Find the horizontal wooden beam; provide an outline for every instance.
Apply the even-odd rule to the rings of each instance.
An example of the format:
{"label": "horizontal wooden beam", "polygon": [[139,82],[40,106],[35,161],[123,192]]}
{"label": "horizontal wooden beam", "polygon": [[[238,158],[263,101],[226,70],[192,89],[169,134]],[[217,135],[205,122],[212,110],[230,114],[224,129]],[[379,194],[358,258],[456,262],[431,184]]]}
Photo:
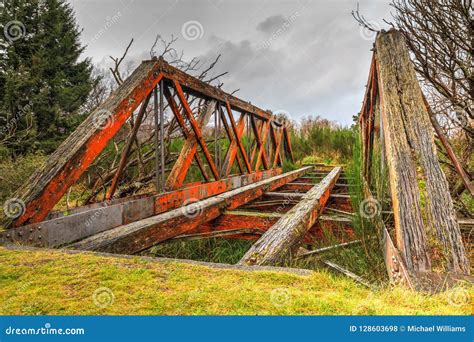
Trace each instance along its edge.
{"label": "horizontal wooden beam", "polygon": [[[185,92],[198,97],[212,99],[216,100],[222,103],[229,102],[231,108],[242,113],[250,113],[262,120],[268,120],[272,115],[270,111],[265,111],[222,90],[200,80],[172,66],[162,59],[160,59],[156,62],[158,69],[162,72],[165,79],[170,80],[175,80],[179,82],[185,91]],[[275,125],[281,125],[277,122],[274,122]]]}
{"label": "horizontal wooden beam", "polygon": [[211,197],[219,194],[281,174],[281,169],[274,169],[270,170],[255,172],[251,174],[235,176],[208,183],[194,183],[180,189],[160,194],[144,196],[133,196],[128,199],[122,199],[115,201],[106,201],[87,206],[74,209],[69,216],[58,216],[53,219],[8,230],[0,234],[0,240],[7,242],[18,242],[40,247],[55,247],[70,243],[104,231],[177,208],[191,201],[196,201]]}
{"label": "horizontal wooden beam", "polygon": [[306,167],[245,186],[195,203],[119,227],[108,230],[90,237],[70,246],[71,248],[115,253],[134,254],[149,248],[156,244],[182,234],[189,233],[195,228],[218,217],[225,210],[232,210],[261,196],[267,191],[272,191],[300,176],[312,168]]}

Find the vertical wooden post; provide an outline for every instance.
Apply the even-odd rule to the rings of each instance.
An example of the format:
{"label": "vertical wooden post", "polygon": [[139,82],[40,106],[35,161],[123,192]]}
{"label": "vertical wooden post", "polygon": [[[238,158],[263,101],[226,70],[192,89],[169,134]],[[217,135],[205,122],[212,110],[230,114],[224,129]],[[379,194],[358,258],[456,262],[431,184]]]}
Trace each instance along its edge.
{"label": "vertical wooden post", "polygon": [[163,78],[160,82],[160,109],[159,113],[160,121],[160,165],[161,167],[160,172],[161,178],[160,176],[161,192],[165,192],[165,164],[164,141],[164,98],[163,94],[164,90],[164,81]]}
{"label": "vertical wooden post", "polygon": [[[431,255],[442,255],[443,263],[436,266],[455,273],[469,273],[469,263],[467,259],[446,178],[439,164],[428,112],[424,103],[421,89],[402,34],[394,30],[378,35],[375,46],[376,50],[380,105],[384,123],[386,148],[396,232],[396,243],[410,271],[431,271]],[[423,179],[426,185],[425,204],[422,208],[420,197],[419,177]]]}
{"label": "vertical wooden post", "polygon": [[[159,171],[160,165],[159,166],[160,160],[159,135],[159,124],[158,101],[158,90],[156,86],[153,91],[154,101],[154,116],[155,130],[154,128],[155,134],[154,133],[155,141],[155,186],[156,192],[160,192],[161,191]],[[161,87],[161,82],[160,84],[160,89]]]}

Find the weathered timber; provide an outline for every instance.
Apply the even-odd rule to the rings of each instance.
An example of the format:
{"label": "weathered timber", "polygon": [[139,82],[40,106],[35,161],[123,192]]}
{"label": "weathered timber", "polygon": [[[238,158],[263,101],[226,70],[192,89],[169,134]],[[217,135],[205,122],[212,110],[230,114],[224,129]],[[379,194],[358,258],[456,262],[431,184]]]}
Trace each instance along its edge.
{"label": "weathered timber", "polygon": [[[203,97],[216,100],[221,103],[228,101],[231,108],[241,113],[250,113],[255,115],[262,120],[266,120],[272,117],[271,112],[263,110],[251,104],[223,91],[219,88],[215,87],[196,78],[174,67],[163,60],[159,60],[158,62],[160,70],[163,72],[166,79],[173,79],[179,82],[185,92],[198,97]],[[273,120],[274,125],[281,126],[281,124]]]}
{"label": "weathered timber", "polygon": [[127,162],[128,157],[132,147],[132,145],[135,141],[139,128],[141,124],[147,108],[151,95],[150,93],[143,102],[136,119],[126,145],[123,150],[122,153],[118,168],[112,180],[112,182],[106,194],[106,199],[109,201],[114,194],[119,182]]}
{"label": "weathered timber", "polygon": [[327,207],[326,209],[325,207],[325,211],[333,212],[337,214],[341,214],[342,216],[346,216],[350,217],[355,216],[355,214],[351,212],[349,212],[342,210],[334,208]]}
{"label": "weathered timber", "polygon": [[249,235],[251,237],[254,235],[262,235],[263,232],[255,228],[245,228],[241,229],[232,229],[213,231],[204,233],[186,234],[180,235],[173,238],[171,240],[189,241],[220,237],[220,238],[225,237],[227,238],[236,236]]}
{"label": "weathered timber", "polygon": [[[160,83],[161,87],[174,85],[197,140],[203,151],[213,174],[216,179],[220,177],[214,165],[206,146],[200,134],[200,130],[183,94],[192,95],[205,100],[226,103],[227,107],[242,113],[250,114],[264,121],[271,121],[272,125],[281,127],[280,123],[274,121],[270,112],[264,111],[256,107],[177,69],[160,58],[149,61],[145,61],[110,95],[108,99],[91,114],[64,142],[50,157],[44,167],[35,172],[32,176],[16,193],[14,196],[25,203],[25,209],[21,216],[15,219],[6,219],[2,225],[8,227],[15,227],[44,220],[71,185],[75,183],[105,147],[109,141],[119,130],[137,107],[151,92]],[[208,179],[199,156],[195,153],[195,158],[206,179]],[[241,172],[244,173],[240,160],[236,155]]]}
{"label": "weathered timber", "polygon": [[[237,141],[233,137],[233,135],[229,127],[225,118],[224,114],[220,108],[219,110],[223,124],[230,141],[230,144],[225,157],[221,172],[223,176],[229,176],[230,172],[236,157],[239,161],[237,153],[238,151]],[[237,126],[238,139],[241,139],[243,135],[245,126],[245,120],[243,115],[240,116]],[[239,163],[239,167],[242,173],[244,168]]]}
{"label": "weathered timber", "polygon": [[189,232],[200,225],[218,217],[225,209],[232,210],[260,196],[266,191],[271,191],[296,178],[308,171],[311,167],[303,168],[232,190],[205,200],[199,201],[171,211],[99,233],[70,246],[71,248],[115,253],[132,254],[142,251],[158,243]]}
{"label": "weathered timber", "polygon": [[[166,187],[169,189],[176,189],[182,186],[184,182],[187,173],[195,156],[197,156],[197,150],[198,144],[195,135],[189,135],[186,139],[179,155],[167,179]],[[216,105],[216,101],[211,101],[206,104],[204,111],[200,115],[197,122],[199,130],[207,125],[211,116],[215,109]]]}
{"label": "weathered timber", "polygon": [[301,199],[303,196],[303,194],[297,193],[293,193],[275,192],[267,192],[264,196],[273,197],[287,199]]}
{"label": "weathered timber", "polygon": [[12,230],[8,230],[0,234],[0,240],[12,243],[18,242],[41,247],[55,247],[70,243],[104,231],[177,208],[187,203],[207,198],[278,175],[282,172],[280,168],[231,177],[208,183],[197,183],[191,184],[184,188],[164,193],[144,196],[135,196],[96,203],[82,207],[75,208],[66,216],[57,216],[49,220],[24,226],[18,227]]}
{"label": "weathered timber", "polygon": [[[395,222],[397,245],[410,271],[426,271],[431,269],[430,248],[438,249],[435,253],[441,253],[447,264],[446,270],[458,273],[469,273],[469,267],[446,178],[439,164],[429,115],[423,100],[423,95],[402,34],[394,30],[379,34],[375,43],[379,91],[384,128],[384,134]],[[423,220],[417,175],[417,168],[421,171],[426,184],[426,207],[424,211],[426,222]],[[438,247],[428,246],[428,240],[433,240]]]}
{"label": "weathered timber", "polygon": [[[187,117],[197,142],[200,146],[205,157],[213,174],[215,179],[218,180],[220,176],[215,165],[212,157],[208,149],[205,141],[199,126],[196,120],[180,84],[175,79],[173,84],[181,104]],[[249,173],[252,171],[248,169]]]}
{"label": "weathered timber", "polygon": [[302,240],[309,229],[313,226],[325,205],[341,171],[341,167],[336,167],[318,184],[304,195],[301,201],[290,210],[255,243],[240,260],[239,264],[256,265],[274,264],[281,261],[290,255]]}
{"label": "weathered timber", "polygon": [[[380,233],[380,230],[382,233],[382,240],[384,260],[388,276],[391,282],[397,284],[401,284],[413,289],[412,282],[405,263],[398,250],[394,244],[390,235],[386,227],[381,215],[376,215],[370,219]],[[365,178],[363,181],[363,189],[365,198],[372,202],[375,200]]]}
{"label": "weathered timber", "polygon": [[[25,203],[25,212],[14,221],[15,226],[42,221],[72,184],[77,181],[82,174],[103,149],[107,143],[118,131],[137,107],[151,92],[153,88],[160,80],[158,65],[152,62],[143,62],[124,83],[113,92],[110,97],[91,114],[61,145],[48,159],[45,165],[34,173],[30,178],[13,196],[20,199]],[[4,225],[10,226],[13,222],[9,219]]]}
{"label": "weathered timber", "polygon": [[[245,211],[239,208],[238,210],[226,211],[221,215],[215,219],[199,226],[186,234],[197,236],[195,237],[201,236],[204,238],[218,235],[218,232],[226,232],[225,237],[229,239],[250,240],[258,240],[260,236],[278,221],[285,214],[277,212],[267,213]],[[312,244],[317,237],[310,231],[305,235],[304,242],[306,244]],[[243,232],[237,232],[241,230]],[[212,235],[214,233],[217,235]]]}
{"label": "weathered timber", "polygon": [[251,172],[251,166],[247,156],[247,154],[243,146],[242,142],[238,137],[239,133],[237,129],[237,126],[234,119],[231,107],[228,101],[226,101],[226,105],[227,115],[228,115],[235,141],[237,142],[237,145],[241,153],[241,155],[243,159],[248,172]]}
{"label": "weathered timber", "polygon": [[315,185],[316,184],[308,183],[304,183],[292,182],[290,183],[285,185],[283,189],[283,190],[288,191],[306,192],[312,189]]}
{"label": "weathered timber", "polygon": [[[183,136],[186,140],[191,139],[192,135],[189,131],[186,125],[184,118],[181,113],[177,104],[170,91],[168,87],[164,86],[163,93],[167,100],[169,106],[182,132]],[[186,174],[182,174],[178,175],[172,170],[172,171],[167,179],[165,187],[167,189],[172,189],[176,186],[174,185],[176,178],[179,183],[180,179],[175,177],[179,176],[184,181]],[[210,179],[206,172],[204,163],[201,159],[198,153],[194,153],[194,158],[204,178],[208,181]],[[178,158],[182,157],[181,154]]]}
{"label": "weathered timber", "polygon": [[352,219],[347,217],[342,216],[326,215],[321,215],[318,219],[321,221],[325,221],[341,223],[348,225],[351,225],[352,223]]}

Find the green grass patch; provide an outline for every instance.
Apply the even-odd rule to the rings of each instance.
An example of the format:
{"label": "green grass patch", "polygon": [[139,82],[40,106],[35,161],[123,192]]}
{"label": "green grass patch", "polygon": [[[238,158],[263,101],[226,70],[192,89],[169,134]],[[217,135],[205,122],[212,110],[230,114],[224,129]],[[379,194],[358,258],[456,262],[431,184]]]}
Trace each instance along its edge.
{"label": "green grass patch", "polygon": [[[449,305],[449,293],[430,295],[416,293],[400,287],[388,287],[375,291],[363,287],[346,278],[323,271],[314,272],[310,277],[281,272],[226,270],[175,262],[158,262],[136,257],[129,259],[88,254],[69,254],[59,251],[22,251],[0,248],[0,314],[36,315],[40,314],[63,315],[69,314],[166,315],[306,315],[338,314],[353,315],[365,314],[376,315],[389,314],[466,315],[471,314],[472,308],[469,304],[459,306]],[[469,293],[472,299],[473,291],[469,287]]]}

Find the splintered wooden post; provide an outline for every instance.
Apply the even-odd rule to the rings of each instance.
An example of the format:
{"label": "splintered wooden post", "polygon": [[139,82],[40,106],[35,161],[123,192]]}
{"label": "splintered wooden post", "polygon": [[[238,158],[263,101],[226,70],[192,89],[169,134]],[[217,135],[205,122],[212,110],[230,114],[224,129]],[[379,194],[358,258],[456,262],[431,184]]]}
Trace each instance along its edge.
{"label": "splintered wooden post", "polygon": [[249,265],[267,265],[276,264],[289,257],[316,221],[329,198],[330,193],[336,182],[341,172],[341,167],[335,167],[322,181],[305,194],[300,202],[291,209],[274,225],[267,231],[262,236],[247,252],[242,258],[239,263]]}
{"label": "splintered wooden post", "polygon": [[[378,35],[375,43],[381,113],[383,117],[386,150],[395,223],[396,243],[410,271],[431,271],[431,256],[436,255],[444,261],[438,266],[455,273],[469,273],[469,266],[448,185],[446,178],[439,164],[432,127],[421,89],[402,34],[395,29]],[[422,209],[418,176],[423,178],[426,185],[425,197],[426,207]]]}

